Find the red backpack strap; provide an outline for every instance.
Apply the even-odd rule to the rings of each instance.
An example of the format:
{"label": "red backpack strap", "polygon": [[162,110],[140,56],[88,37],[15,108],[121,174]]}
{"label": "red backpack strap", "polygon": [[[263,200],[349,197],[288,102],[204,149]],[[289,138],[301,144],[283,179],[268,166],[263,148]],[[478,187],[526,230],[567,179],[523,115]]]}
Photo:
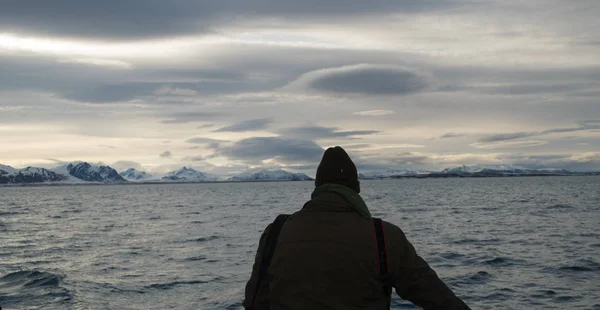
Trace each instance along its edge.
{"label": "red backpack strap", "polygon": [[374,227],[377,244],[378,255],[379,269],[379,278],[382,283],[384,293],[387,300],[387,309],[390,309],[391,303],[391,297],[392,289],[389,272],[388,266],[388,262],[385,238],[385,233],[384,233],[382,220],[378,218],[373,218],[372,222]]}

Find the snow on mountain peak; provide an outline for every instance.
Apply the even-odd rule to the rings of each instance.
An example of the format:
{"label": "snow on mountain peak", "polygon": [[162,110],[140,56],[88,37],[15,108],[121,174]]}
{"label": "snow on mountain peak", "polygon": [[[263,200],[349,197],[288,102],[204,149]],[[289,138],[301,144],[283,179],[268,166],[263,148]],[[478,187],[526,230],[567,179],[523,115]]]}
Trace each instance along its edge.
{"label": "snow on mountain peak", "polygon": [[121,176],[126,179],[129,180],[133,181],[146,180],[152,177],[152,175],[144,171],[140,171],[135,169],[136,168],[130,168],[120,173]]}
{"label": "snow on mountain peak", "polygon": [[59,181],[63,181],[68,177],[43,168],[28,167],[20,170],[12,169],[10,173],[3,169],[0,172],[0,184],[13,183],[41,183]]}
{"label": "snow on mountain peak", "polygon": [[196,170],[190,167],[190,168],[184,166],[184,167],[178,170],[170,172],[165,176],[161,178],[162,181],[183,182],[213,182],[218,180],[218,177]]}
{"label": "snow on mountain peak", "polygon": [[127,182],[124,178],[117,173],[117,171],[109,166],[103,166],[92,165],[86,162],[73,162],[58,167],[54,169],[54,172],[61,173],[73,177],[72,180],[75,181],[100,182],[104,183]]}
{"label": "snow on mountain peak", "polygon": [[262,169],[260,170],[250,170],[230,178],[229,181],[264,181],[287,180],[311,180],[313,179],[303,173],[294,173],[286,171],[282,169],[275,169],[271,170],[267,169]]}
{"label": "snow on mountain peak", "polygon": [[6,165],[4,165],[0,164],[0,171],[3,171],[7,173],[13,173],[17,171],[19,170],[17,169],[16,169],[10,166]]}

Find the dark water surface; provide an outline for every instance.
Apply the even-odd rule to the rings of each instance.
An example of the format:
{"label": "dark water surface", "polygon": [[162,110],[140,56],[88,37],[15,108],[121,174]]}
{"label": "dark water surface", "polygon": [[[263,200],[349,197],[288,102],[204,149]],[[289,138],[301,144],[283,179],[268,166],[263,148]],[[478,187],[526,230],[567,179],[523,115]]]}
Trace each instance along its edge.
{"label": "dark water surface", "polygon": [[[280,213],[291,213],[300,208],[309,197],[313,186],[311,182],[275,183],[189,184],[0,188],[0,306],[9,309],[240,309],[244,285],[249,276],[259,236],[266,225]],[[461,179],[415,179],[363,182],[363,196],[374,214],[400,226],[424,258],[429,262],[448,285],[474,309],[600,309],[600,177],[524,177],[519,178]],[[413,308],[396,297],[392,308]]]}

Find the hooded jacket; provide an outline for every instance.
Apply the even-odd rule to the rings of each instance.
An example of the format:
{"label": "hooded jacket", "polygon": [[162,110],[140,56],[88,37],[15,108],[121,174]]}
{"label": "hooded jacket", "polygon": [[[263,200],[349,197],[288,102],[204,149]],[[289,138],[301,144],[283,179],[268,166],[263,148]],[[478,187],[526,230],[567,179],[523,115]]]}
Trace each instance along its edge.
{"label": "hooded jacket", "polygon": [[[387,309],[387,302],[379,276],[377,245],[372,221],[358,213],[356,209],[339,194],[332,192],[319,195],[308,201],[303,209],[290,216],[281,230],[266,278],[261,281],[253,310],[338,309]],[[469,309],[469,307],[450,290],[430,267],[417,253],[400,228],[390,223],[384,221],[383,226],[387,248],[389,272],[392,285],[399,296],[427,310],[442,309]],[[256,286],[266,238],[271,228],[269,224],[261,237],[251,277],[246,286],[244,307],[249,310]]]}

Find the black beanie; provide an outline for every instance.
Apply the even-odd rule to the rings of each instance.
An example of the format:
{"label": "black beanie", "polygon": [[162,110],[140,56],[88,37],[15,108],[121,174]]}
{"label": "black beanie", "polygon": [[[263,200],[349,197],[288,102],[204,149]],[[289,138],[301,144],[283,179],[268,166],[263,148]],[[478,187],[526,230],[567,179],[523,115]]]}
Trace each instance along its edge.
{"label": "black beanie", "polygon": [[358,175],[356,167],[353,162],[343,148],[337,146],[332,148],[328,148],[324,153],[316,173],[315,185],[319,186],[324,184],[331,183],[343,185],[352,189],[358,193],[360,193],[360,184],[358,180]]}

